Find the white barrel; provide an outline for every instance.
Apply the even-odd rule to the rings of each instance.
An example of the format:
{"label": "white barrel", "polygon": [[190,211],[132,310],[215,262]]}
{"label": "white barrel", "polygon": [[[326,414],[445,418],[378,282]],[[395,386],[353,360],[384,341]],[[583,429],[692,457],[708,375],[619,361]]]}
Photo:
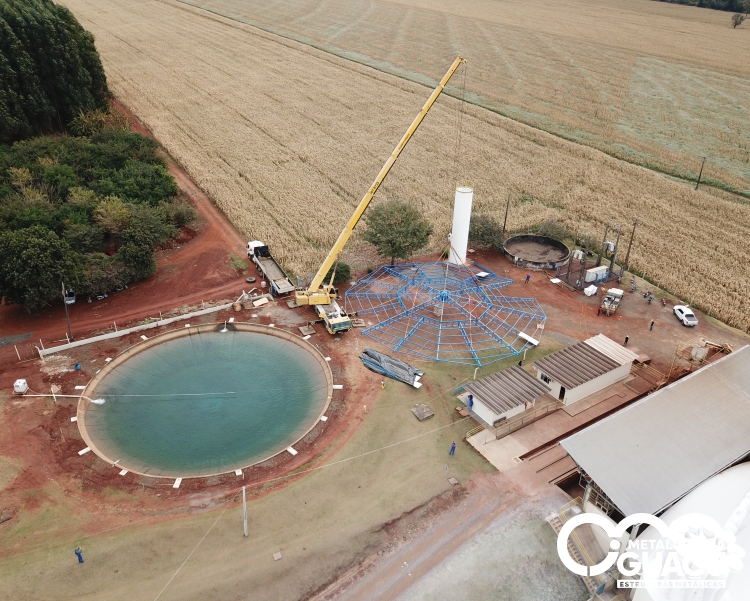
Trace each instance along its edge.
{"label": "white barrel", "polygon": [[452,232],[450,240],[451,246],[451,250],[449,256],[449,262],[454,264],[463,265],[466,261],[466,256],[473,197],[473,189],[466,187],[457,187],[455,195],[454,210]]}

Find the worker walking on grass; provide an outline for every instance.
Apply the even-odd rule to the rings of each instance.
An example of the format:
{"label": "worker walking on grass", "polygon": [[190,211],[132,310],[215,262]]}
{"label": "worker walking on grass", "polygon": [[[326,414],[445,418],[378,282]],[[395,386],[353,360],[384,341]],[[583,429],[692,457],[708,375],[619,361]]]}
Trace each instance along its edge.
{"label": "worker walking on grass", "polygon": [[624,342],[624,346],[627,346],[629,340],[629,336],[626,335],[625,338]]}
{"label": "worker walking on grass", "polygon": [[655,321],[652,319],[650,323],[650,327],[649,329],[650,331],[654,329],[653,328]]}
{"label": "worker walking on grass", "polygon": [[84,563],[84,560],[82,556],[82,552],[80,548],[81,547],[77,547],[74,552],[76,554],[79,563]]}
{"label": "worker walking on grass", "polygon": [[449,455],[454,455],[455,453],[456,447],[456,443],[454,442],[452,442],[451,447],[449,453]]}
{"label": "worker walking on grass", "polygon": [[527,274],[526,276],[525,283],[528,284],[530,280],[530,274]]}

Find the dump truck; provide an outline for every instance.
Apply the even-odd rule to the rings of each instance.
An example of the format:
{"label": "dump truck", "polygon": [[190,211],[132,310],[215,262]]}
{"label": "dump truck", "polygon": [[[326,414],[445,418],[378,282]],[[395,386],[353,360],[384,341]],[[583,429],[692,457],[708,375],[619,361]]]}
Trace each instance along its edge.
{"label": "dump truck", "polygon": [[610,314],[615,313],[623,297],[624,293],[623,289],[611,288],[606,293],[602,302],[601,307],[602,311]]}
{"label": "dump truck", "polygon": [[295,286],[288,277],[272,256],[267,245],[260,241],[252,241],[247,243],[247,255],[257,267],[261,275],[268,281],[271,293],[275,296],[283,296],[291,293],[295,291]]}

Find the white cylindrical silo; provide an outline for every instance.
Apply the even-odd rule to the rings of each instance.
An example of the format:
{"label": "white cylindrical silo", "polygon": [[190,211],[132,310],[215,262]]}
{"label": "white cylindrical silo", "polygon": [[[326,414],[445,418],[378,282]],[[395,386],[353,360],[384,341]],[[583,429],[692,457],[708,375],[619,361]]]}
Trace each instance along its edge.
{"label": "white cylindrical silo", "polygon": [[449,257],[449,262],[454,264],[463,265],[466,261],[466,256],[473,197],[473,189],[466,187],[457,187],[455,195],[454,210],[452,230],[450,241],[451,245],[451,249]]}

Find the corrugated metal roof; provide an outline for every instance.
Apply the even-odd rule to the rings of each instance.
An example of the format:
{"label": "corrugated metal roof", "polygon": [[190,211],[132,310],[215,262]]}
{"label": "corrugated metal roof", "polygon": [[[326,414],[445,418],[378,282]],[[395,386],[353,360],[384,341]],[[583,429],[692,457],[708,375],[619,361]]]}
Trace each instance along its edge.
{"label": "corrugated metal roof", "polygon": [[630,364],[638,358],[636,354],[602,334],[601,334],[583,341],[621,365]]}
{"label": "corrugated metal roof", "polygon": [[577,463],[597,484],[625,515],[641,512],[657,514],[706,480],[750,453],[750,345],[744,347],[564,440],[560,443]]}
{"label": "corrugated metal roof", "polygon": [[617,362],[585,342],[580,342],[534,362],[534,367],[555,381],[560,383],[568,389],[572,389],[620,367],[620,363]]}
{"label": "corrugated metal roof", "polygon": [[516,365],[466,385],[465,389],[474,395],[475,400],[479,400],[486,406],[499,415],[511,409],[538,398],[550,390],[545,384],[523,369]]}

